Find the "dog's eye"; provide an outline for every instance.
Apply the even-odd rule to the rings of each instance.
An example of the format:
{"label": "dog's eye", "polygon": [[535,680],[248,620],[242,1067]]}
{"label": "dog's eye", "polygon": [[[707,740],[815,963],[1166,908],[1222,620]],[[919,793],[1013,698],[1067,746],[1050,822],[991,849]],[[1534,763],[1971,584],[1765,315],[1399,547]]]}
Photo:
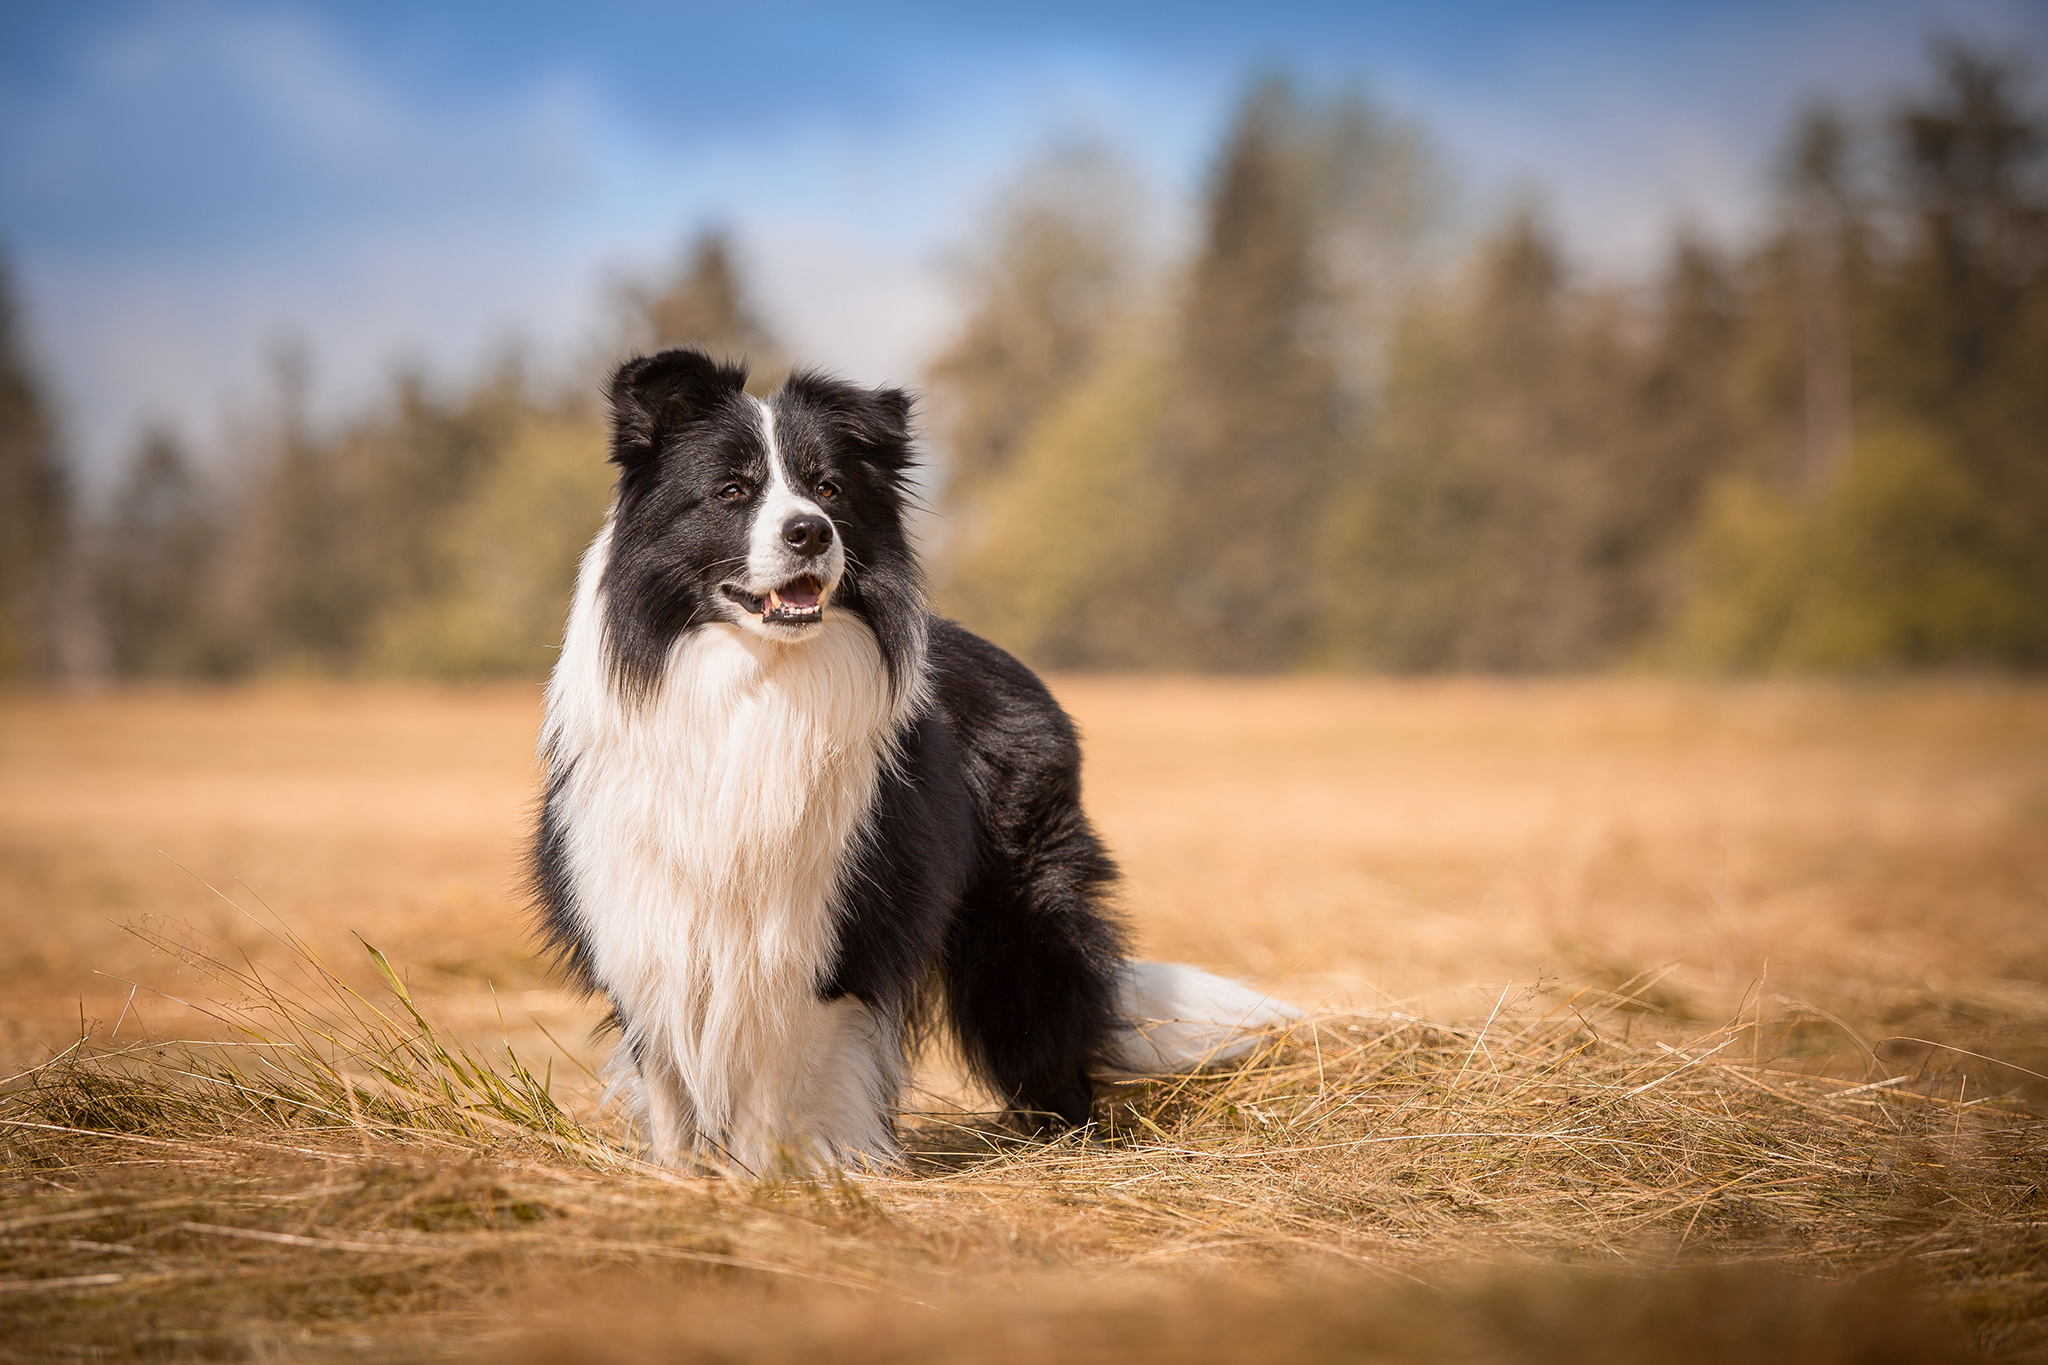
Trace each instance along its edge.
{"label": "dog's eye", "polygon": [[821,501],[830,501],[839,496],[841,490],[838,484],[829,479],[819,481],[815,487],[815,492]]}
{"label": "dog's eye", "polygon": [[736,501],[745,496],[745,487],[741,483],[731,482],[720,489],[718,493],[719,498],[726,501]]}

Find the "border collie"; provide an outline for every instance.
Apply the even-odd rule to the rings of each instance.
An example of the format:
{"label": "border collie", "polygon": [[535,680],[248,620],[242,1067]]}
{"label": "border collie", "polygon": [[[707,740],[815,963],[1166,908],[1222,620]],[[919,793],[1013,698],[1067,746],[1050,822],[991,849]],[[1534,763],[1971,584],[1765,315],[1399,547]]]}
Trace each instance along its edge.
{"label": "border collie", "polygon": [[621,365],[609,385],[615,493],[608,519],[583,558],[539,743],[548,778],[531,859],[544,935],[579,986],[606,995],[622,1042],[614,1063],[640,1098],[658,1159],[729,1164],[754,1174],[887,1164],[897,1153],[894,1124],[909,1035],[930,1001],[974,1072],[1027,1128],[1086,1124],[1097,1073],[1179,1071],[1249,1049],[1255,1030],[1298,1014],[1244,987],[1189,968],[1128,960],[1123,931],[1107,903],[1117,871],[1080,807],[1080,751],[1072,724],[1034,673],[996,647],[929,613],[904,521],[911,452],[909,396],[800,371],[766,401],[747,394],[745,369],[678,348]]}

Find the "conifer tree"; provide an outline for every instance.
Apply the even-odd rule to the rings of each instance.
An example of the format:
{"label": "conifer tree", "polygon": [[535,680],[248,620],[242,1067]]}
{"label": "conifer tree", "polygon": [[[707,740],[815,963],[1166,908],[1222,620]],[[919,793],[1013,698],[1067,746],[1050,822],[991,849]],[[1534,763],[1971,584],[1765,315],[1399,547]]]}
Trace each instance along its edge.
{"label": "conifer tree", "polygon": [[1157,476],[1155,453],[1175,386],[1171,351],[1150,319],[1137,319],[1104,341],[1102,358],[1081,383],[1049,407],[1002,470],[982,484],[988,498],[951,541],[943,608],[1038,666],[1055,668],[1144,668],[1167,662],[1153,584],[1175,494]]}
{"label": "conifer tree", "polygon": [[1958,434],[1961,453],[1994,497],[2021,509],[2035,533],[2048,533],[2048,308],[2048,116],[2020,107],[2013,70],[1965,47],[1940,51],[1940,81],[1934,92],[1901,108],[1893,126],[1897,171],[1910,245],[1887,299],[1877,378],[1909,416]]}
{"label": "conifer tree", "polygon": [[97,529],[93,591],[113,670],[121,676],[194,674],[217,671],[225,662],[210,604],[217,532],[217,495],[198,477],[182,445],[170,431],[159,429],[145,435],[113,500],[109,517]]}
{"label": "conifer tree", "polygon": [[1031,432],[1099,361],[1104,334],[1129,303],[1133,284],[1135,192],[1126,169],[1099,146],[1079,144],[1061,147],[1030,166],[999,200],[985,234],[988,245],[963,262],[960,273],[968,303],[965,324],[929,369],[929,419],[945,457],[946,497],[957,515],[972,519],[978,495],[1006,472]]}
{"label": "conifer tree", "polygon": [[1335,462],[1335,398],[1331,356],[1315,344],[1325,296],[1308,193],[1298,177],[1296,108],[1287,87],[1272,80],[1251,93],[1226,140],[1206,208],[1205,229],[1179,316],[1178,396],[1158,460],[1173,497],[1172,523],[1151,581],[1118,588],[1155,596],[1171,656],[1188,666],[1270,670],[1296,661],[1325,602],[1309,549],[1320,528],[1320,497]]}
{"label": "conifer tree", "polygon": [[778,343],[758,312],[744,285],[732,239],[725,230],[713,228],[699,233],[685,249],[675,269],[664,282],[631,284],[621,292],[623,346],[642,353],[680,345],[695,345],[721,357],[747,360],[753,372],[753,387],[765,391],[779,381],[788,364]]}
{"label": "conifer tree", "polygon": [[1598,427],[1615,371],[1606,337],[1571,314],[1559,250],[1533,212],[1523,208],[1486,242],[1465,297],[1419,308],[1400,340],[1385,402],[1362,455],[1362,473],[1332,527],[1328,576],[1347,588],[1326,624],[1333,656],[1402,669],[1528,669],[1582,663],[1602,634],[1603,602],[1590,573],[1602,511],[1603,448]]}
{"label": "conifer tree", "polygon": [[1753,423],[1743,405],[1737,371],[1749,313],[1737,262],[1683,227],[1675,235],[1651,300],[1646,344],[1627,382],[1634,388],[1625,420],[1630,429],[1611,468],[1610,515],[1599,555],[1616,570],[1610,641],[1617,651],[1643,646],[1672,618],[1685,596],[1686,550],[1711,484],[1741,463],[1754,438]]}
{"label": "conifer tree", "polygon": [[272,356],[277,411],[251,494],[246,567],[252,604],[247,619],[247,663],[268,665],[287,660],[294,667],[342,671],[352,662],[369,598],[360,546],[362,500],[327,444],[317,440],[310,419],[310,360],[302,345],[281,345]]}
{"label": "conifer tree", "polygon": [[60,457],[54,414],[32,367],[19,326],[11,273],[5,260],[0,258],[0,675],[43,672],[53,667],[59,578],[70,541],[70,487]]}
{"label": "conifer tree", "polygon": [[1850,455],[1853,429],[1853,400],[1848,293],[1857,245],[1857,216],[1847,180],[1848,131],[1833,111],[1822,108],[1807,113],[1795,132],[1786,172],[1790,242],[1800,322],[1800,440],[1793,482],[1810,496],[1827,490]]}

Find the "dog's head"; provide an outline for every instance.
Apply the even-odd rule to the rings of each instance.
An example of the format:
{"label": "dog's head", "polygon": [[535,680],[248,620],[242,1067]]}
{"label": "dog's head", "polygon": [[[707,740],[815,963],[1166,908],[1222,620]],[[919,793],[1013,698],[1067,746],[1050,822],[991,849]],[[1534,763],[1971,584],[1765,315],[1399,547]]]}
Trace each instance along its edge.
{"label": "dog's head", "polygon": [[922,584],[903,527],[910,467],[910,399],[900,388],[866,389],[811,371],[798,372],[765,401],[745,393],[746,370],[684,347],[625,362],[611,379],[611,460],[620,470],[603,594],[614,670],[622,684],[642,691],[657,683],[671,647],[686,631],[721,623],[790,647],[800,647],[833,612],[852,612],[872,628],[894,676],[908,665],[903,655],[913,635],[921,638]]}

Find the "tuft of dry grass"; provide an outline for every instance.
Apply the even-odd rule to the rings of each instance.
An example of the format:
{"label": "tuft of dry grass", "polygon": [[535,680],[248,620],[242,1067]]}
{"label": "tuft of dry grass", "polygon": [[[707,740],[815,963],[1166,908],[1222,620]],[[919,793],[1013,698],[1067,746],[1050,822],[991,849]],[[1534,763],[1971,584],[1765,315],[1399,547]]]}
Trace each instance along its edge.
{"label": "tuft of dry grass", "polygon": [[497,1059],[430,1021],[384,953],[366,941],[360,944],[390,997],[379,1004],[335,971],[314,946],[273,915],[264,927],[287,951],[286,968],[267,967],[245,953],[235,961],[188,926],[136,925],[129,931],[227,995],[201,1004],[179,1001],[216,1026],[217,1037],[112,1043],[120,1018],[104,1043],[85,1031],[70,1047],[5,1082],[0,1123],[59,1132],[174,1135],[190,1140],[260,1131],[433,1145],[468,1153],[516,1136],[565,1160],[611,1161],[612,1153],[556,1101],[551,1064],[537,1076],[506,1041]]}

